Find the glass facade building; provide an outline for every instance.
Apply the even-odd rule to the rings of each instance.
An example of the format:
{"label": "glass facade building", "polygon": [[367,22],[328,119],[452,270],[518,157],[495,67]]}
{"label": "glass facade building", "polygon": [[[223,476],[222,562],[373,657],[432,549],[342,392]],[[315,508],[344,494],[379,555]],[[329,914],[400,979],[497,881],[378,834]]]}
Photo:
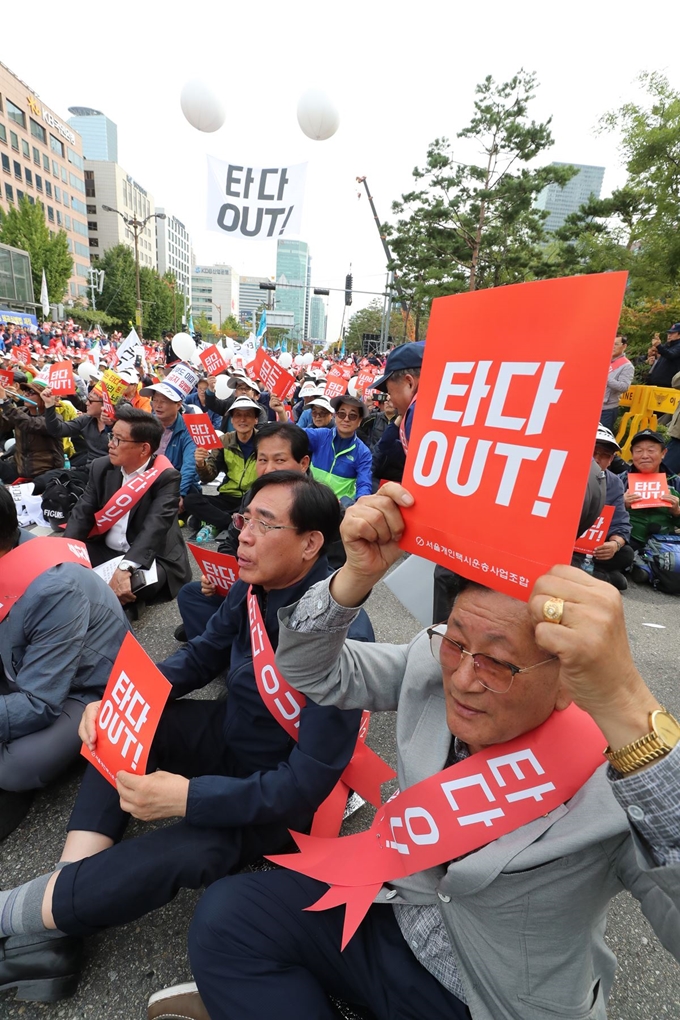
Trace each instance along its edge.
{"label": "glass facade building", "polygon": [[552,232],[562,226],[568,215],[576,211],[592,197],[599,198],[602,186],[605,168],[596,166],[553,162],[552,166],[574,166],[579,172],[564,187],[554,184],[547,186],[536,198],[536,207],[550,213],[544,224],[545,231]]}
{"label": "glass facade building", "polygon": [[108,118],[102,112],[86,107],[71,107],[68,112],[72,114],[67,123],[78,132],[82,139],[83,153],[85,158],[91,160],[104,160],[117,162],[117,125]]}
{"label": "glass facade building", "polygon": [[[292,341],[301,341],[309,336],[309,319],[311,260],[307,243],[302,241],[279,239],[277,246],[275,307],[276,311],[288,311],[293,313],[294,321],[291,337]],[[280,286],[284,284],[294,285],[290,287]]]}
{"label": "glass facade building", "polygon": [[309,338],[314,340],[325,341],[326,337],[326,326],[327,318],[324,300],[320,295],[313,295],[311,299],[310,308],[310,323]]}

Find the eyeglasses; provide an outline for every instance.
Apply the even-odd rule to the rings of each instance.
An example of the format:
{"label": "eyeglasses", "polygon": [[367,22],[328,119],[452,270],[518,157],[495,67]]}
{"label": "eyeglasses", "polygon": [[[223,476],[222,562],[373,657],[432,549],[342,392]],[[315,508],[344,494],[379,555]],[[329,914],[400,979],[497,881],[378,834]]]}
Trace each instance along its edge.
{"label": "eyeglasses", "polygon": [[455,672],[459,667],[464,655],[470,656],[473,660],[476,678],[483,687],[495,693],[508,693],[516,675],[525,673],[554,660],[554,656],[528,667],[522,668],[482,653],[471,653],[457,642],[449,638],[435,628],[428,628],[427,633],[429,637],[431,652],[433,656],[446,671]]}
{"label": "eyeglasses", "polygon": [[351,422],[355,422],[360,420],[360,415],[358,414],[352,413],[336,412],[336,420],[345,420]]}
{"label": "eyeglasses", "polygon": [[103,400],[87,396],[86,401],[88,403],[103,403]]}
{"label": "eyeglasses", "polygon": [[143,445],[143,441],[134,441],[125,439],[118,436],[114,434],[109,434],[108,441],[109,445],[116,447],[120,445],[121,442],[126,443],[138,445]]}
{"label": "eyeglasses", "polygon": [[239,513],[233,513],[231,519],[237,531],[241,531],[247,528],[257,535],[264,536],[270,531],[279,530],[299,530],[293,526],[271,525],[259,519],[246,517]]}

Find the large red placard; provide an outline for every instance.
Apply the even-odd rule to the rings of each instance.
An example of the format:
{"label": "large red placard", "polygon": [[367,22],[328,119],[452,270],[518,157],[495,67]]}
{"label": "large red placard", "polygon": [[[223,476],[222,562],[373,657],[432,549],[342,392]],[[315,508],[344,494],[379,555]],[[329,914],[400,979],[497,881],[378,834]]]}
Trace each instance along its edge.
{"label": "large red placard", "polygon": [[626,273],[608,273],[510,286],[434,299],[403,483],[415,497],[415,507],[404,511],[406,526],[401,546],[494,589],[525,600],[535,580],[556,563],[569,563],[574,545],[626,281]]}
{"label": "large red placard", "polygon": [[207,413],[198,413],[196,414],[185,414],[184,421],[196,446],[201,448],[210,449],[222,448],[222,443]]}

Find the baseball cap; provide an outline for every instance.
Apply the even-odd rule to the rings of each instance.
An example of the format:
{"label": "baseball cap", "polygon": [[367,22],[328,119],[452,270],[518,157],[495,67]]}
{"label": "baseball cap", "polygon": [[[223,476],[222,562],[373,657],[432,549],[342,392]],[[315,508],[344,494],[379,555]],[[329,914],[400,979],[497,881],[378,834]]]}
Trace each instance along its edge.
{"label": "baseball cap", "polygon": [[404,343],[393,349],[387,357],[383,375],[374,381],[372,388],[384,391],[386,390],[386,382],[393,373],[409,369],[421,369],[425,345],[423,341]]}
{"label": "baseball cap", "polygon": [[680,322],[678,322],[674,324],[667,330],[667,333],[678,332],[680,332]]}
{"label": "baseball cap", "polygon": [[640,442],[647,440],[657,442],[660,446],[665,447],[666,443],[664,437],[659,433],[650,429],[644,429],[634,435],[630,442],[630,447],[631,449]]}
{"label": "baseball cap", "polygon": [[600,444],[611,446],[620,451],[620,447],[611,431],[600,423],[598,426],[596,434],[596,443],[602,443]]}
{"label": "baseball cap", "polygon": [[165,381],[153,384],[143,388],[140,393],[144,396],[150,396],[153,391],[157,392],[174,402],[180,403],[184,400],[184,396],[179,389]]}
{"label": "baseball cap", "polygon": [[310,402],[309,407],[317,407],[321,408],[325,411],[332,414],[334,410],[329,400],[319,396]]}
{"label": "baseball cap", "polygon": [[302,398],[319,395],[319,391],[314,381],[305,381],[299,392],[299,397]]}
{"label": "baseball cap", "polygon": [[239,384],[247,384],[252,391],[259,394],[259,389],[252,379],[244,372],[236,369],[228,379],[228,388],[233,389]]}
{"label": "baseball cap", "polygon": [[131,370],[124,370],[117,374],[124,381],[129,384],[139,383],[139,377],[137,373]]}
{"label": "baseball cap", "polygon": [[359,409],[362,419],[367,414],[367,409],[363,402],[356,397],[346,394],[333,398],[330,402],[333,409],[337,411],[341,404],[345,404]]}

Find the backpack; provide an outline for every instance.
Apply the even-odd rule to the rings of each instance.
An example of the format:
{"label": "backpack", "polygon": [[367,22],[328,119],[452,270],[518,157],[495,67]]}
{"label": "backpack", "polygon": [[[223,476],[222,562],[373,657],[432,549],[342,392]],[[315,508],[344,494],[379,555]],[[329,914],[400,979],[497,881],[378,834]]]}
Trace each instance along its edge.
{"label": "backpack", "polygon": [[663,535],[659,534],[650,536],[642,554],[645,564],[651,572],[651,582],[654,588],[668,594],[680,594],[680,535]]}
{"label": "backpack", "polygon": [[66,470],[50,479],[45,488],[42,495],[42,514],[45,520],[55,531],[59,531],[67,521],[73,507],[84,491],[84,486]]}

